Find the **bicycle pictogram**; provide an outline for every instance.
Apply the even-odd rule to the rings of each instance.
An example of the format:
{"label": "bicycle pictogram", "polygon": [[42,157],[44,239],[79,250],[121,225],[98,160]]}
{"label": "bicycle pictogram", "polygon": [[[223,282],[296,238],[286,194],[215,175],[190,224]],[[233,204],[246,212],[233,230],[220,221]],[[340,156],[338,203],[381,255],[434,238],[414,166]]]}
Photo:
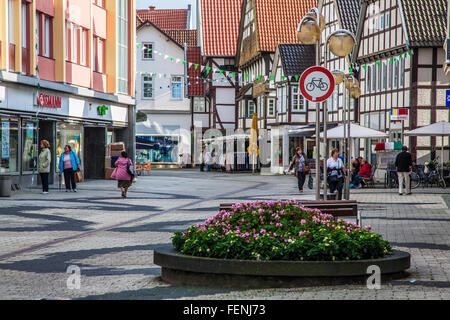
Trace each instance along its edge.
{"label": "bicycle pictogram", "polygon": [[312,91],[317,87],[319,90],[323,91],[327,91],[328,89],[328,84],[322,81],[323,78],[321,78],[317,79],[313,77],[310,82],[306,85],[306,90],[308,91]]}

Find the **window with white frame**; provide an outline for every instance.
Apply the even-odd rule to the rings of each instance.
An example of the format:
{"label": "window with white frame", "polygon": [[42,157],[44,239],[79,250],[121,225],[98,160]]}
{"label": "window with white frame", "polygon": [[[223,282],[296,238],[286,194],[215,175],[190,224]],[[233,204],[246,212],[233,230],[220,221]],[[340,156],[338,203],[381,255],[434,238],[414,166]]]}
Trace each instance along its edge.
{"label": "window with white frame", "polygon": [[248,110],[247,117],[252,117],[255,112],[255,105],[254,101],[250,100],[248,102]]}
{"label": "window with white frame", "polygon": [[396,59],[395,58],[394,65],[394,73],[393,78],[394,84],[394,88],[398,88],[399,82],[399,61]]}
{"label": "window with white frame", "polygon": [[367,69],[366,76],[366,91],[369,92],[371,91],[371,87],[372,73],[372,66],[368,65],[366,69]]}
{"label": "window with white frame", "polygon": [[80,38],[81,36],[80,43],[80,62],[82,65],[86,65],[87,59],[86,60],[87,52],[87,32],[84,28],[80,28]]}
{"label": "window with white frame", "polygon": [[275,116],[275,99],[271,98],[270,97],[267,101],[267,114],[270,118],[271,117]]}
{"label": "window with white frame", "polygon": [[372,91],[374,92],[376,91],[377,79],[376,65],[374,64],[373,63],[372,70]]}
{"label": "window with white frame", "polygon": [[382,65],[380,61],[377,65],[377,69],[378,73],[377,78],[378,76],[377,83],[378,90],[381,90],[382,86]]}
{"label": "window with white frame", "polygon": [[172,76],[171,81],[172,93],[171,95],[172,99],[182,99],[182,77],[180,76]]}
{"label": "window with white frame", "polygon": [[393,71],[393,65],[392,61],[389,61],[388,66],[388,88],[391,89],[392,89],[392,85]]}
{"label": "window with white frame", "polygon": [[390,17],[391,17],[390,13],[386,13],[385,23],[385,27],[388,28],[390,27]]}
{"label": "window with white frame", "polygon": [[400,65],[400,86],[404,87],[405,85],[405,58],[401,58]]}
{"label": "window with white frame", "polygon": [[205,98],[201,97],[194,97],[193,102],[193,111],[196,112],[204,112],[206,111],[205,104]]}
{"label": "window with white frame", "polygon": [[145,60],[153,60],[153,43],[144,43],[143,46],[142,59]]}
{"label": "window with white frame", "polygon": [[71,61],[74,63],[78,63],[78,33],[79,27],[73,24],[71,26]]}
{"label": "window with white frame", "polygon": [[291,89],[291,95],[292,111],[302,112],[306,111],[306,103],[303,96],[302,96],[298,87],[299,86],[292,86]]}
{"label": "window with white frame", "polygon": [[388,65],[387,61],[383,61],[383,65],[382,63],[383,69],[383,90],[386,90],[387,86],[387,82],[388,74],[387,76],[388,70]]}
{"label": "window with white frame", "polygon": [[[335,99],[333,100],[335,100],[332,107],[333,111],[338,111],[339,107],[339,100],[340,86],[338,85],[336,89],[333,93],[334,96],[335,94]],[[306,104],[308,103],[306,100]]]}
{"label": "window with white frame", "polygon": [[154,97],[154,86],[153,77],[148,75],[142,75],[142,98],[145,99],[153,99]]}

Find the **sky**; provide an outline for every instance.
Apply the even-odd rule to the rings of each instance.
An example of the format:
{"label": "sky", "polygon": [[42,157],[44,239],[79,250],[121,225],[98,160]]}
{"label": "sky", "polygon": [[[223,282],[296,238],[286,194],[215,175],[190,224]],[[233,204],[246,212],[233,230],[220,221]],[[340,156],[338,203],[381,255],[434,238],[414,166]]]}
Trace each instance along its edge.
{"label": "sky", "polygon": [[136,0],[136,9],[148,9],[149,6],[154,6],[158,9],[187,9],[188,4],[191,4],[192,8],[191,17],[191,28],[195,29],[196,25],[196,14],[195,10],[196,6],[196,0]]}

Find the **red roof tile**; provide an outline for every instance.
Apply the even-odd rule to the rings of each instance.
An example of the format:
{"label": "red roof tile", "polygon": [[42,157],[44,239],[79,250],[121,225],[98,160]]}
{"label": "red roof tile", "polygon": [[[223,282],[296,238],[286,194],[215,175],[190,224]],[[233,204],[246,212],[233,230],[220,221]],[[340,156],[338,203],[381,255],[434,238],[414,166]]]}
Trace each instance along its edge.
{"label": "red roof tile", "polygon": [[201,0],[201,14],[202,30],[203,54],[207,56],[234,56],[236,51],[242,0]]}
{"label": "red roof tile", "polygon": [[195,70],[195,65],[191,65],[191,67],[187,67],[188,81],[188,96],[203,96],[205,92],[205,86],[201,79],[201,66],[200,68],[201,60],[201,51],[200,47],[188,47],[186,53],[188,63],[198,64],[199,66]]}
{"label": "red roof tile", "polygon": [[164,32],[181,45],[184,46],[184,42],[185,43],[189,46],[196,46],[198,45],[197,40],[197,30],[164,30]]}
{"label": "red roof tile", "polygon": [[278,43],[297,43],[296,31],[300,21],[309,10],[317,5],[317,0],[255,0],[255,4],[257,25],[257,29],[259,37],[259,41],[260,51],[275,52]]}
{"label": "red roof tile", "polygon": [[140,20],[143,21],[149,20],[163,30],[169,29],[174,30],[186,29],[188,25],[187,22],[187,9],[155,9],[154,7],[150,7],[150,9],[139,9],[135,11]]}

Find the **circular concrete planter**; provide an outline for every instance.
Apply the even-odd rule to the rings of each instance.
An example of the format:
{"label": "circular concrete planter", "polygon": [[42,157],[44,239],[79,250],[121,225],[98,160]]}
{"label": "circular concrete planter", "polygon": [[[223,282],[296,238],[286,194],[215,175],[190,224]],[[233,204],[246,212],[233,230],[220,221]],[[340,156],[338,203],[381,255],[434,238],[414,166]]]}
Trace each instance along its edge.
{"label": "circular concrete planter", "polygon": [[365,283],[372,272],[368,273],[368,267],[375,265],[380,268],[382,281],[408,276],[404,271],[410,267],[410,253],[394,250],[393,254],[384,258],[378,259],[351,261],[265,261],[221,259],[199,257],[184,255],[177,252],[171,247],[166,248],[155,250],[154,255],[154,263],[162,267],[161,275],[163,280],[169,283],[200,286],[229,287],[292,287],[318,285],[332,285],[354,283]]}

